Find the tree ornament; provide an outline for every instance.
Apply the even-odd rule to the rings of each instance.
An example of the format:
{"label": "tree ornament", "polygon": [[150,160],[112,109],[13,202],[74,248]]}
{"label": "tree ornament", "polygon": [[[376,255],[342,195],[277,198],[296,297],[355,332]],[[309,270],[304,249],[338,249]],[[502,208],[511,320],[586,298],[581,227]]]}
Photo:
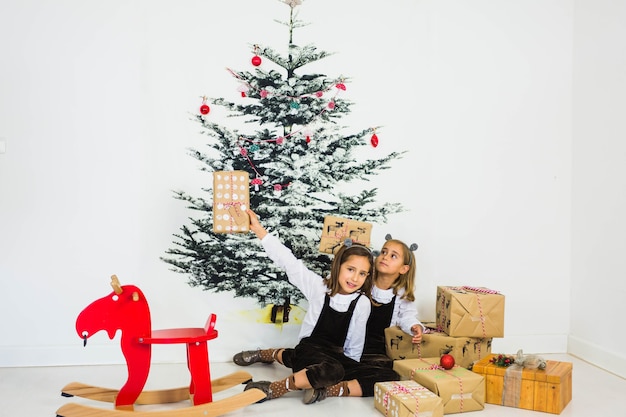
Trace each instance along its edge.
{"label": "tree ornament", "polygon": [[338,90],[342,90],[345,91],[346,89],[346,85],[341,82],[336,84],[336,88],[340,89]]}
{"label": "tree ornament", "polygon": [[295,110],[299,109],[300,105],[297,101],[293,100],[292,102],[291,100],[290,107],[291,109]]}
{"label": "tree ornament", "polygon": [[440,357],[440,364],[444,369],[449,370],[453,368],[455,364],[455,360],[453,356],[449,354],[445,354]]}
{"label": "tree ornament", "polygon": [[241,147],[240,150],[240,154],[245,157],[246,155],[247,157],[248,152],[246,148]]}
{"label": "tree ornament", "polygon": [[327,109],[333,110],[335,107],[335,103],[334,101],[330,101],[327,106],[329,108]]}
{"label": "tree ornament", "polygon": [[317,91],[315,94],[315,95],[317,98],[321,98],[323,95],[323,91]]}
{"label": "tree ornament", "polygon": [[284,137],[280,136],[276,139],[276,143],[279,145],[282,145],[284,142]]}
{"label": "tree ornament", "polygon": [[261,185],[263,181],[259,178],[258,177],[251,180],[251,184],[255,186],[254,187],[255,191],[259,191],[259,185]]}
{"label": "tree ornament", "polygon": [[302,133],[305,137],[306,142],[308,145],[311,141],[311,135],[312,137],[314,132],[313,129],[309,126],[308,125],[303,128]]}
{"label": "tree ornament", "polygon": [[201,114],[203,115],[207,115],[210,111],[210,107],[206,104],[207,100],[207,98],[206,96],[202,98],[202,104],[199,109]]}
{"label": "tree ornament", "polygon": [[268,95],[268,91],[264,89],[262,89],[259,94],[260,94],[261,99],[262,98],[266,98]]}
{"label": "tree ornament", "polygon": [[372,136],[370,141],[372,146],[375,148],[378,146],[379,141],[377,136],[375,132]]}
{"label": "tree ornament", "polygon": [[254,47],[254,55],[252,59],[251,58],[251,62],[253,66],[257,66],[261,65],[262,60],[261,59],[258,55],[258,45],[255,44]]}
{"label": "tree ornament", "polygon": [[251,152],[255,152],[259,150],[260,148],[261,147],[257,144],[254,144],[250,146],[250,150]]}
{"label": "tree ornament", "polygon": [[249,88],[248,86],[244,84],[240,84],[237,90],[241,93],[241,97],[246,97],[246,93],[248,92]]}

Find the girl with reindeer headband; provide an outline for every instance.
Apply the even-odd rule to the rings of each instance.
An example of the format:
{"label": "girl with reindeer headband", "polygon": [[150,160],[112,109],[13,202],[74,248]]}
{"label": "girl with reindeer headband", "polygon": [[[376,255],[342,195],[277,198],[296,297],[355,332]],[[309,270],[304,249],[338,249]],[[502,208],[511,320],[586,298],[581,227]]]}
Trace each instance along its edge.
{"label": "girl with reindeer headband", "polygon": [[[412,335],[412,343],[421,343],[424,326],[418,319],[414,293],[416,266],[414,252],[417,248],[417,244],[408,245],[387,235],[385,244],[376,256],[372,292],[372,310],[367,325],[365,346],[360,361],[360,371],[353,373],[354,379],[347,374],[343,380],[332,386],[324,388],[314,388],[305,390],[303,402],[309,404],[320,401],[330,396],[373,396],[374,383],[384,381],[399,380],[399,375],[392,370],[393,362],[386,354],[384,329],[391,326],[398,326],[405,332]],[[271,363],[275,360],[283,364],[282,355],[290,349],[266,349],[268,350],[245,351],[235,355],[233,360],[237,365],[245,366],[258,362]]]}
{"label": "girl with reindeer headband", "polygon": [[301,327],[298,345],[292,349],[272,349],[256,351],[256,361],[271,362],[277,359],[286,366],[292,368],[293,373],[284,380],[272,381],[253,381],[248,383],[244,389],[257,388],[265,392],[266,397],[263,401],[280,397],[290,391],[307,389],[322,390],[339,382],[354,369],[358,368],[365,341],[366,324],[371,310],[370,292],[372,284],[373,256],[368,247],[348,241],[339,249],[333,260],[329,277],[325,279],[306,268],[301,260],[297,259],[289,249],[283,245],[261,225],[256,214],[248,208],[247,212],[250,218],[250,229],[259,238],[268,256],[285,271],[290,282],[296,286],[304,295],[309,305]]}

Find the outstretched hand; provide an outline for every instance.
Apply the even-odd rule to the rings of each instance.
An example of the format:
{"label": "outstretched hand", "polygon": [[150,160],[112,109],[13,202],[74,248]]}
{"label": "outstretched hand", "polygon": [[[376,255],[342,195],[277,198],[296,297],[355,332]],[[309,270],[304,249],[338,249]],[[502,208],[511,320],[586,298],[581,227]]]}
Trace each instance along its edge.
{"label": "outstretched hand", "polygon": [[267,230],[263,227],[259,221],[258,216],[251,209],[247,209],[246,212],[248,214],[250,221],[250,230],[255,233],[258,238],[261,239],[267,235]]}

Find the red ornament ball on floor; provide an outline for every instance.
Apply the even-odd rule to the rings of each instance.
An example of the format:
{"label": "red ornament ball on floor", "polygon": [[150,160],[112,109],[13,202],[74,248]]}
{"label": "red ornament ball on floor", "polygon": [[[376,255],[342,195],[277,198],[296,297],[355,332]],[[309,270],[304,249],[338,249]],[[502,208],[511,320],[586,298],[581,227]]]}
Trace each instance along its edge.
{"label": "red ornament ball on floor", "polygon": [[445,354],[441,356],[440,360],[440,364],[444,369],[448,370],[453,368],[455,364],[455,360],[453,356],[449,354]]}

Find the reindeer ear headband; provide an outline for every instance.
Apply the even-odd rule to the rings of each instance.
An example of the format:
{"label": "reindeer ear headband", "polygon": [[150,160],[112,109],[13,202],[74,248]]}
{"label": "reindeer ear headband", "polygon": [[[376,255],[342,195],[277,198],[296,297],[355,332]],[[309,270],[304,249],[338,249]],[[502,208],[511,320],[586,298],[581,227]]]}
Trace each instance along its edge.
{"label": "reindeer ear headband", "polygon": [[[414,243],[412,243],[409,247],[408,245],[409,250],[413,252],[415,252],[418,248],[418,244]],[[387,241],[392,239],[392,237],[390,234],[386,234],[385,239]],[[376,250],[377,251],[373,251],[374,256],[376,256],[380,255],[380,251]]]}

